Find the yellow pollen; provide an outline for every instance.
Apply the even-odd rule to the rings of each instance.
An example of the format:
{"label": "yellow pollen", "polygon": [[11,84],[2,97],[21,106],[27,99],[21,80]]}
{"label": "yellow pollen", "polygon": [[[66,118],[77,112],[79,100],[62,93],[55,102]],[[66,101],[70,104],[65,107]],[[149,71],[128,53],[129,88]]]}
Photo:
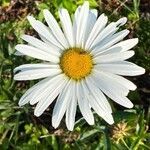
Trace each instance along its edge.
{"label": "yellow pollen", "polygon": [[61,55],[60,60],[60,67],[65,74],[70,78],[74,79],[75,80],[79,80],[89,75],[90,74],[93,67],[93,63],[92,56],[87,52],[79,48],[69,48],[71,49],[68,49]]}

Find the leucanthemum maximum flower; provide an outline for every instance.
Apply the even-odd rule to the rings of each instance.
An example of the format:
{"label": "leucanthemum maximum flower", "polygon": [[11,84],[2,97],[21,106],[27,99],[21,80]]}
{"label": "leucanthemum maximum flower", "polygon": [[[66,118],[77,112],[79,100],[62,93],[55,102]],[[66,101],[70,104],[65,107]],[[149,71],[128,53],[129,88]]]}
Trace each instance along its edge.
{"label": "leucanthemum maximum flower", "polygon": [[112,115],[112,110],[106,96],[122,106],[129,108],[133,107],[133,105],[127,97],[129,90],[135,90],[137,86],[120,75],[131,76],[143,74],[146,70],[132,63],[125,60],[133,56],[135,51],[129,50],[139,42],[137,38],[122,41],[130,32],[127,30],[118,31],[119,27],[125,24],[127,20],[125,17],[115,22],[113,22],[107,25],[108,17],[103,14],[98,17],[96,9],[89,9],[89,3],[85,2],[83,5],[78,7],[75,13],[72,21],[71,17],[66,9],[59,9],[59,15],[62,27],[62,30],[53,16],[48,10],[44,10],[44,15],[47,25],[48,26],[28,15],[28,19],[33,28],[37,31],[41,39],[38,39],[32,36],[24,35],[21,37],[29,44],[18,44],[16,48],[18,55],[26,55],[43,61],[42,63],[32,64],[25,64],[15,68],[14,72],[16,73],[14,77],[15,80],[31,80],[45,78],[26,91],[26,92],[19,101],[19,105],[22,106],[29,102],[32,105],[37,104],[33,115],[39,116],[46,110],[56,97],[57,98],[55,106],[53,110],[52,119],[52,124],[54,128],[58,127],[64,115],[66,120],[66,125],[69,130],[73,130],[75,121],[76,110],[78,105],[82,115],[90,125],[94,125],[94,119],[92,111],[93,110],[109,124],[113,124],[114,122]]}

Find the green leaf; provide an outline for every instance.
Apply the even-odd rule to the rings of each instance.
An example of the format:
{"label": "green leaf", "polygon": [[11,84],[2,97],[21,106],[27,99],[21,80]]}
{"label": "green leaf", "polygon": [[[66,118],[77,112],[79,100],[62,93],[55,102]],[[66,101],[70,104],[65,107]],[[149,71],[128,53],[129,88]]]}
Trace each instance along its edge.
{"label": "green leaf", "polygon": [[76,6],[72,0],[63,0],[62,3],[63,7],[67,9],[71,14],[75,11],[76,7]]}
{"label": "green leaf", "polygon": [[138,147],[140,143],[141,138],[139,137],[135,139],[130,147],[131,150],[138,150]]}
{"label": "green leaf", "polygon": [[53,135],[51,136],[52,142],[52,144],[51,142],[53,149],[54,150],[58,150],[58,146],[56,137]]}
{"label": "green leaf", "polygon": [[137,130],[137,134],[140,136],[142,136],[144,132],[145,128],[144,116],[144,112],[145,111],[141,112],[139,119],[139,130]]}
{"label": "green leaf", "polygon": [[104,136],[104,146],[105,144],[104,148],[110,150],[111,150],[111,145],[110,138],[107,132],[109,131],[105,130],[104,134],[103,138]]}
{"label": "green leaf", "polygon": [[86,140],[89,138],[90,138],[95,135],[95,134],[100,132],[100,131],[96,129],[92,129],[94,130],[87,131],[82,134],[79,140],[81,141]]}

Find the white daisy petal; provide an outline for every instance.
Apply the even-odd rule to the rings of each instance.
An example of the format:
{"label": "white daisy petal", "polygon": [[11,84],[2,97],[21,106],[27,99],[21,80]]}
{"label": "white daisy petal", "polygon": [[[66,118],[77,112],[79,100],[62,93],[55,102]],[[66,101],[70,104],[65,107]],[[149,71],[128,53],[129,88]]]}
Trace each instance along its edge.
{"label": "white daisy petal", "polygon": [[83,43],[85,38],[84,39],[85,35],[86,27],[89,11],[89,3],[88,2],[84,2],[83,6],[82,6],[79,14],[79,18],[77,23],[77,27],[76,32],[77,30],[76,35],[76,46],[79,47],[83,46],[82,43]]}
{"label": "white daisy petal", "polygon": [[50,45],[49,43],[49,45],[44,42],[43,42],[40,40],[32,36],[26,35],[22,35],[22,37],[21,38],[33,46],[42,50],[46,52],[47,53],[51,53],[49,54],[55,55],[59,57],[60,55],[60,48],[59,48],[52,44]]}
{"label": "white daisy petal", "polygon": [[138,38],[132,38],[134,39],[130,39],[123,41],[122,41],[114,45],[110,48],[105,50],[105,52],[109,53],[117,51],[115,52],[123,52],[129,50],[135,46],[138,42]]}
{"label": "white daisy petal", "polygon": [[[64,50],[52,43],[43,36],[44,35],[38,34],[41,40],[47,44],[48,45],[50,45],[50,48],[52,44],[55,48],[56,46],[56,49],[60,49],[61,52]],[[51,34],[52,34],[52,33],[51,32]]]}
{"label": "white daisy petal", "polygon": [[108,75],[105,73],[101,71],[97,71],[96,68],[93,73],[94,73],[95,77],[99,79],[99,81],[100,81],[107,86],[110,86],[107,88],[114,92],[118,91],[117,92],[118,94],[123,96],[127,96],[129,92],[129,89],[123,86],[118,82],[116,82],[116,80],[112,78]]}
{"label": "white daisy petal", "polygon": [[81,43],[83,44],[81,45],[85,46],[85,43],[86,42],[89,36],[89,35],[91,32],[93,28],[97,18],[98,12],[97,14],[97,10],[93,9],[94,10],[90,10],[89,13],[86,27],[85,35],[84,39],[85,42]]}
{"label": "white daisy petal", "polygon": [[116,26],[120,26],[119,27],[124,25],[127,21],[127,19],[128,18],[124,17],[120,19],[116,22]]}
{"label": "white daisy petal", "polygon": [[119,32],[113,35],[109,38],[104,39],[103,41],[99,43],[97,47],[96,47],[90,52],[94,55],[98,55],[103,51],[104,51],[108,48],[112,46],[114,44],[118,42],[128,35],[129,34],[129,30],[125,30],[127,29],[124,30]]}
{"label": "white daisy petal", "polygon": [[19,56],[24,56],[24,54],[18,51],[17,50],[14,54],[14,55]]}
{"label": "white daisy petal", "polygon": [[68,107],[71,100],[72,95],[72,91],[71,93],[73,85],[72,82],[69,81],[67,85],[66,85],[64,89],[60,94],[61,95],[59,95],[54,108],[52,116],[52,125],[55,129],[56,128],[59,126],[60,122],[64,115],[66,111],[67,107]]}
{"label": "white daisy petal", "polygon": [[122,52],[125,51],[126,51],[132,48],[136,45],[137,45],[138,41],[138,38],[132,38],[134,39],[129,39],[121,42],[113,46],[117,46],[122,48],[121,52],[122,50]]}
{"label": "white daisy petal", "polygon": [[145,73],[145,69],[134,64],[126,61],[122,61],[120,62],[116,62],[103,64],[97,65],[95,67],[100,69],[100,70],[116,74],[121,75],[127,76],[131,76],[140,75]]}
{"label": "white daisy petal", "polygon": [[[91,11],[88,13],[92,13],[94,16],[93,17],[97,19],[98,15],[98,11],[96,9],[92,9],[88,11]],[[96,22],[96,21],[95,20],[95,22]]]}
{"label": "white daisy petal", "polygon": [[126,97],[122,95],[119,94],[118,91],[115,90],[115,91],[109,87],[109,84],[104,83],[103,80],[98,80],[101,78],[97,79],[94,75],[94,77],[91,77],[89,78],[91,83],[93,83],[98,87],[109,97],[114,101],[119,104],[127,108],[132,108],[133,106],[132,102]]}
{"label": "white daisy petal", "polygon": [[97,102],[97,103],[105,113],[106,110],[106,113],[110,113],[111,115],[112,111],[110,104],[109,105],[108,101],[105,96],[101,91],[101,90],[96,87],[95,85],[90,83],[87,77],[86,80],[86,84],[89,90],[90,92],[91,90],[91,94],[92,93],[94,98]]}
{"label": "white daisy petal", "polygon": [[27,45],[22,44],[18,44],[15,48],[17,50],[22,53],[31,57],[32,57],[43,60],[48,61],[50,61],[54,63],[58,63],[59,62],[59,58],[57,56],[50,54],[49,53],[34,47]]}
{"label": "white daisy petal", "polygon": [[[87,95],[87,94],[88,93],[90,93],[88,89],[87,89],[85,85],[84,88],[85,96],[86,94],[89,102],[90,104],[97,114],[103,118],[104,120],[110,124],[113,124],[114,122],[112,115],[109,111],[109,109],[104,109],[103,104],[99,101],[102,99],[98,99],[97,95],[95,95],[97,94],[93,92],[93,88],[92,91],[92,92],[93,93]],[[96,86],[94,90],[96,91]],[[91,85],[90,83],[89,87]],[[98,90],[97,92],[99,93]],[[90,90],[91,92],[91,89]]]}
{"label": "white daisy petal", "polygon": [[[54,100],[58,95],[60,93],[61,93],[67,82],[66,77],[65,79],[63,75],[59,75],[61,76],[57,76],[49,81],[49,85],[48,83],[47,86],[44,91],[41,92],[36,98],[37,100],[35,101],[39,101],[35,109],[34,114],[34,115],[39,116],[43,113]],[[33,101],[31,102],[30,103],[34,104],[32,103],[36,103]],[[45,99],[42,98],[44,97]]]}
{"label": "white daisy petal", "polygon": [[47,97],[52,93],[53,89],[54,89],[58,86],[60,85],[58,84],[62,84],[63,81],[62,80],[66,81],[66,80],[62,74],[60,75],[54,76],[54,77],[49,79],[48,81],[36,90],[33,95],[30,99],[30,104],[32,105],[36,104],[36,103],[41,101],[42,104],[43,101],[43,96],[47,96]]}
{"label": "white daisy petal", "polygon": [[89,101],[87,99],[85,95],[83,95],[83,88],[81,84],[82,83],[77,83],[76,86],[77,95],[78,103],[80,110],[83,116],[88,123],[88,124],[93,125],[94,123],[94,118],[91,110],[89,105]]}
{"label": "white daisy petal", "polygon": [[73,34],[73,28],[70,16],[67,10],[65,9],[61,9],[60,8],[59,15],[62,25],[63,30],[66,37],[70,46],[71,47],[75,47],[75,40]]}
{"label": "white daisy petal", "polygon": [[90,47],[90,49],[94,49],[92,48],[94,47],[104,39],[107,37],[107,38],[111,35],[112,36],[118,29],[119,28],[115,26],[117,25],[113,22],[114,23],[110,23],[105,29],[104,27],[104,30],[99,33],[93,42]]}
{"label": "white daisy petal", "polygon": [[59,69],[54,69],[40,68],[40,69],[38,68],[36,69],[31,69],[30,71],[30,69],[23,71],[20,72],[14,75],[14,79],[19,81],[32,80],[44,78],[50,76],[52,76],[60,74],[62,71]]}
{"label": "white daisy petal", "polygon": [[85,45],[85,49],[89,49],[91,45],[99,33],[103,30],[107,23],[108,19],[103,13],[102,15],[100,15],[95,24],[87,40]]}
{"label": "white daisy petal", "polygon": [[[96,102],[94,98],[92,99],[93,98],[89,98],[89,101],[92,100],[94,101],[90,102],[90,104],[96,113],[105,120],[105,121],[111,125],[115,122],[114,121],[112,114],[106,113],[108,114],[104,114],[104,112],[99,106],[97,103],[97,100]],[[105,111],[106,111],[106,110],[105,109]]]}
{"label": "white daisy petal", "polygon": [[49,69],[47,68],[51,69],[49,68],[54,69],[59,69],[60,68],[59,65],[45,64],[47,63],[43,64],[45,63],[41,64],[43,63],[39,63],[35,64],[28,64],[20,65],[20,66],[15,68],[14,71],[15,74],[17,71],[23,71],[35,69]]}
{"label": "white daisy petal", "polygon": [[61,46],[62,44],[64,48],[68,48],[69,46],[67,41],[62,31],[57,22],[53,16],[48,10],[44,10],[43,13],[46,21],[51,30],[55,36],[55,37],[61,44]]}
{"label": "white daisy petal", "polygon": [[77,106],[76,90],[75,86],[75,82],[72,82],[73,86],[72,84],[72,89],[70,90],[72,90],[71,94],[72,92],[70,99],[71,99],[68,105],[66,112],[66,125],[68,129],[68,130],[72,131],[74,127],[75,122],[75,118]]}
{"label": "white daisy petal", "polygon": [[108,62],[121,61],[125,60],[131,57],[135,54],[134,51],[125,51],[127,52],[113,53],[113,54],[99,55],[92,60],[96,63],[94,64],[99,64]]}
{"label": "white daisy petal", "polygon": [[[112,73],[107,72],[103,72],[103,74],[107,74],[106,75],[110,77],[108,78],[111,78],[123,86],[129,89],[130,90],[135,90],[136,89],[136,85],[134,84],[130,81],[126,79],[125,78],[118,75],[116,75]],[[102,71],[101,70],[101,72],[102,72]]]}
{"label": "white daisy petal", "polygon": [[51,76],[50,78],[47,78],[42,80],[36,84],[26,91],[24,95],[23,95],[19,101],[19,106],[22,106],[28,103],[29,102],[31,97],[33,96],[37,89],[39,89],[42,85],[43,87],[43,83],[44,85],[49,79],[50,81]]}
{"label": "white daisy petal", "polygon": [[76,45],[76,37],[77,29],[77,25],[79,17],[80,9],[81,11],[81,6],[79,6],[76,10],[74,15],[73,22],[73,31],[75,43]]}
{"label": "white daisy petal", "polygon": [[132,38],[134,39],[130,39],[122,41],[114,45],[109,48],[104,50],[104,51],[99,52],[99,56],[101,53],[102,55],[109,54],[113,53],[122,52],[129,50],[135,46],[138,42],[138,38]]}
{"label": "white daisy petal", "polygon": [[44,37],[42,35],[38,34],[42,41],[46,43],[49,47],[54,47],[54,49],[56,49],[60,51],[60,52],[64,51],[64,48],[61,49],[60,47],[63,47],[58,45],[59,46],[57,46],[53,44],[48,40]]}
{"label": "white daisy petal", "polygon": [[34,18],[30,16],[26,17],[28,18],[28,20],[34,29],[41,35],[53,44],[58,47],[62,49],[64,48],[56,39],[49,29],[47,29],[49,28],[42,23],[43,22],[38,21]]}

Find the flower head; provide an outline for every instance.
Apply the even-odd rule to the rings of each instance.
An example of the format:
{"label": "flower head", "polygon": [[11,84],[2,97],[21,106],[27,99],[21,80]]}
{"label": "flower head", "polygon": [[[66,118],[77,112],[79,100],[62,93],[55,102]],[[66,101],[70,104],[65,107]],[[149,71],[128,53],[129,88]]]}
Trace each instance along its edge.
{"label": "flower head", "polygon": [[131,125],[130,127],[126,122],[123,121],[113,126],[112,131],[112,138],[114,141],[114,142],[118,144],[120,141],[121,140],[130,135],[130,132],[132,128],[131,129]]}
{"label": "flower head", "polygon": [[135,51],[129,50],[138,43],[138,38],[121,41],[129,34],[129,30],[118,31],[119,27],[125,24],[127,20],[126,18],[122,18],[116,22],[113,22],[107,25],[108,18],[103,14],[98,17],[95,9],[89,9],[89,3],[85,2],[83,5],[78,7],[75,13],[72,21],[68,12],[66,9],[59,9],[59,15],[62,27],[62,30],[53,16],[48,10],[44,10],[44,16],[48,26],[28,15],[28,19],[33,28],[37,31],[41,39],[38,39],[32,36],[24,35],[21,37],[29,44],[18,44],[16,47],[17,52],[22,55],[26,55],[43,61],[42,63],[34,64],[26,64],[15,68],[14,72],[19,71],[21,72],[15,74],[14,79],[17,80],[31,80],[45,78],[26,91],[26,92],[19,101],[20,106],[24,105],[29,102],[32,106],[37,103],[34,113],[36,116],[40,116],[49,106],[54,100],[58,96],[52,115],[52,125],[56,128],[58,127],[63,116],[66,115],[66,125],[69,130],[73,130],[75,119],[77,104],[81,112],[86,121],[92,126],[94,123],[94,119],[92,109],[109,124],[113,124],[114,122],[110,105],[105,95],[106,95],[117,103],[125,107],[130,108],[134,106],[127,97],[129,90],[135,90],[137,86],[120,75],[131,76],[143,74],[145,70],[138,66],[125,60],[133,56]]}

